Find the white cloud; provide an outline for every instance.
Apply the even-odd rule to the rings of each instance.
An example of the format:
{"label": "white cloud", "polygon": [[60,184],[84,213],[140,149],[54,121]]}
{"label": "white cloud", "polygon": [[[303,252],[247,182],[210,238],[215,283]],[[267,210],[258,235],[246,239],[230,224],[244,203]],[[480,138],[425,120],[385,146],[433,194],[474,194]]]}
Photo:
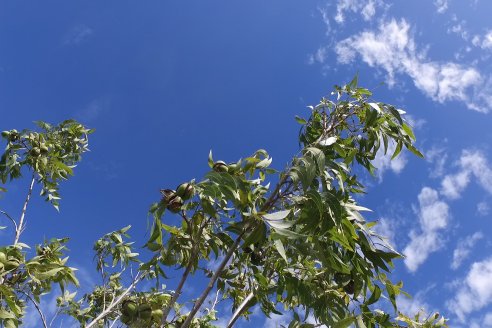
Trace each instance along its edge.
{"label": "white cloud", "polygon": [[484,237],[481,232],[477,232],[472,235],[465,238],[459,241],[457,247],[453,253],[453,260],[451,266],[451,268],[455,270],[460,267],[461,263],[469,256],[472,249],[478,241]]}
{"label": "white cloud", "polygon": [[483,322],[483,326],[481,327],[492,327],[492,312],[490,312],[488,313],[484,316]]}
{"label": "white cloud", "polygon": [[437,12],[441,14],[448,10],[448,0],[435,0],[434,3],[437,9]]}
{"label": "white cloud", "polygon": [[455,199],[460,198],[462,193],[471,181],[472,175],[476,179],[480,186],[488,193],[492,194],[492,169],[483,153],[477,150],[463,150],[463,151],[458,162],[459,169],[458,173],[445,175],[441,185],[441,193],[451,199]]}
{"label": "white cloud", "polygon": [[401,295],[397,297],[397,303],[399,311],[405,314],[410,315],[414,315],[424,310],[422,309],[430,309],[429,305],[425,302],[424,297],[426,291],[422,291],[417,293],[411,298]]}
{"label": "white cloud", "polygon": [[436,251],[441,248],[443,243],[440,231],[447,227],[450,218],[449,207],[446,203],[440,200],[437,191],[428,187],[424,187],[418,196],[419,204],[418,216],[419,218],[420,232],[414,229],[410,233],[410,241],[403,251],[405,258],[404,262],[408,269],[413,272],[417,270],[420,265],[428,258],[429,254]]}
{"label": "white cloud", "polygon": [[487,216],[490,212],[490,207],[488,203],[484,201],[477,203],[477,211],[480,216]]}
{"label": "white cloud", "polygon": [[469,38],[469,33],[465,26],[466,26],[466,21],[462,21],[458,23],[457,23],[449,28],[448,28],[447,32],[456,34],[462,38],[462,39],[467,41]]}
{"label": "white cloud", "polygon": [[456,294],[447,304],[450,311],[454,312],[461,322],[465,322],[468,314],[481,309],[488,305],[492,302],[492,258],[479,262],[473,263],[465,279],[460,285]]}
{"label": "white cloud", "polygon": [[411,26],[405,20],[397,21],[393,19],[391,21],[381,22],[377,31],[367,30],[343,40],[338,43],[335,48],[339,63],[350,64],[358,55],[369,66],[384,70],[387,75],[386,79],[389,85],[393,86],[396,82],[395,78],[397,74],[406,74],[413,80],[415,86],[431,99],[440,103],[448,101],[461,101],[470,109],[482,112],[487,112],[492,109],[492,82],[484,88],[484,79],[476,68],[452,62],[440,62],[427,59],[424,51],[418,51],[414,38],[410,32]]}
{"label": "white cloud", "polygon": [[335,21],[339,24],[344,23],[345,19],[347,13],[353,15],[360,13],[364,20],[368,21],[373,18],[376,13],[377,7],[385,7],[384,2],[380,0],[338,0],[336,13],[335,17]]}
{"label": "white cloud", "polygon": [[446,152],[445,148],[435,146],[425,153],[425,159],[429,162],[435,165],[434,166],[431,170],[430,175],[430,177],[436,178],[434,177],[441,177],[444,173],[445,165],[447,161],[448,156]]}
{"label": "white cloud", "polygon": [[323,64],[325,61],[328,55],[328,48],[326,47],[321,47],[313,54],[309,55],[308,60],[308,64],[312,64],[317,63]]}
{"label": "white cloud", "polygon": [[401,152],[395,159],[391,160],[391,158],[396,148],[396,144],[391,141],[388,145],[388,149],[386,154],[384,154],[384,148],[382,147],[379,149],[374,160],[373,159],[372,163],[377,169],[377,175],[380,183],[382,180],[384,172],[389,169],[396,174],[400,173],[403,170],[407,163],[407,157],[405,152]]}
{"label": "white cloud", "polygon": [[82,24],[83,25],[78,25],[69,30],[66,34],[63,39],[63,44],[66,45],[78,45],[85,41],[86,40],[94,33],[93,29],[87,26]]}
{"label": "white cloud", "polygon": [[374,227],[374,231],[379,235],[383,237],[391,246],[395,248],[396,244],[395,243],[395,232],[397,224],[395,220],[391,220],[386,218],[380,218],[382,219],[378,220],[378,224]]}
{"label": "white cloud", "polygon": [[484,49],[492,50],[492,30],[490,30],[482,36],[478,35],[475,35],[472,39],[472,44],[477,47]]}
{"label": "white cloud", "polygon": [[454,175],[446,175],[443,180],[442,183],[441,193],[447,197],[451,199],[455,199],[460,198],[462,192],[467,186],[470,180],[470,171],[462,171]]}

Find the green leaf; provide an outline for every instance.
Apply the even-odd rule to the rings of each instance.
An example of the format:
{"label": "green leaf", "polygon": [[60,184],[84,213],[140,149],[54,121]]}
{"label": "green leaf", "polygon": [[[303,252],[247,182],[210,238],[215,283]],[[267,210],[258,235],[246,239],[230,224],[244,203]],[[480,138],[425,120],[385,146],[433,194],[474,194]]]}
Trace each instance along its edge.
{"label": "green leaf", "polygon": [[282,210],[284,211],[280,211],[263,215],[263,218],[268,221],[276,221],[285,219],[289,214],[290,214],[291,210]]}
{"label": "green leaf", "polygon": [[213,168],[214,162],[212,154],[212,150],[210,150],[209,153],[208,160],[208,164],[210,168]]}
{"label": "green leaf", "polygon": [[368,104],[379,113],[381,113],[381,109],[377,103],[371,103],[373,102],[369,103]]}
{"label": "green leaf", "polygon": [[348,327],[354,322],[355,318],[355,317],[351,316],[353,317],[348,317],[338,321],[335,324],[334,322],[333,328],[346,328]]}
{"label": "green leaf", "polygon": [[398,141],[394,152],[391,158],[391,160],[392,160],[398,156],[401,151],[402,147],[402,145],[401,141]]}
{"label": "green leaf", "polygon": [[288,265],[288,262],[286,254],[285,249],[281,240],[280,239],[276,239],[275,241],[274,239],[274,244],[277,250],[282,257]]}
{"label": "green leaf", "polygon": [[296,115],[295,118],[298,123],[302,125],[308,124],[306,123],[308,122],[304,119]]}
{"label": "green leaf", "polygon": [[337,137],[336,136],[332,136],[321,140],[319,143],[322,146],[329,146],[333,144],[337,141]]}
{"label": "green leaf", "polygon": [[358,75],[357,73],[349,84],[348,87],[351,89],[356,89],[358,84]]}
{"label": "green leaf", "polygon": [[402,128],[408,136],[409,136],[414,140],[416,140],[415,136],[410,126],[409,126],[405,123],[403,123],[402,126]]}
{"label": "green leaf", "polygon": [[381,290],[379,286],[377,285],[375,285],[374,288],[374,290],[372,294],[369,299],[365,302],[366,305],[370,305],[374,303],[379,300],[379,299],[381,295]]}
{"label": "green leaf", "polygon": [[408,150],[409,150],[415,155],[421,158],[424,158],[424,155],[411,144],[407,144],[406,146]]}
{"label": "green leaf", "polygon": [[56,274],[64,269],[63,267],[59,267],[43,272],[37,272],[33,275],[41,281],[44,280],[54,277]]}

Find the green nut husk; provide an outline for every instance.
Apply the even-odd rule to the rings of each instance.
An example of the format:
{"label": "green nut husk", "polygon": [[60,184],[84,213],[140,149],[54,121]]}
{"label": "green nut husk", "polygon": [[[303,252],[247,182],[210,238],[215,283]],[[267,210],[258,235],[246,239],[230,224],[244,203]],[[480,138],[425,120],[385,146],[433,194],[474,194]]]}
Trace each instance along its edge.
{"label": "green nut husk", "polygon": [[142,304],[138,309],[138,316],[140,319],[147,320],[151,318],[152,316],[152,309],[149,304]]}
{"label": "green nut husk", "polygon": [[213,166],[213,170],[220,173],[224,172],[228,172],[228,167],[226,163],[222,161],[216,161]]}
{"label": "green nut husk", "polygon": [[39,156],[41,153],[41,151],[39,147],[34,147],[30,150],[30,154],[35,157]]}
{"label": "green nut husk", "polygon": [[42,154],[44,154],[48,153],[49,149],[48,147],[43,144],[40,146],[40,150]]}
{"label": "green nut husk", "polygon": [[122,303],[121,310],[122,315],[129,317],[131,319],[136,317],[139,309],[137,304],[135,301],[131,300],[126,300]]}
{"label": "green nut husk", "polygon": [[151,314],[153,319],[157,321],[161,320],[163,315],[163,311],[160,309],[155,309],[157,310],[152,310]]}
{"label": "green nut husk", "polygon": [[182,183],[177,187],[176,194],[184,200],[188,200],[189,199],[193,196],[194,188],[192,184],[188,183]]}

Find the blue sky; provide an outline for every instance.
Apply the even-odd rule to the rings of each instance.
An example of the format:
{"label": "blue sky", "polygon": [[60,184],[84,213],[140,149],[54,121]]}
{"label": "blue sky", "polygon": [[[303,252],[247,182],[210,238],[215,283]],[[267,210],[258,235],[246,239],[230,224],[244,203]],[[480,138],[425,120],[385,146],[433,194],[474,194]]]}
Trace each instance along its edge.
{"label": "blue sky", "polygon": [[[451,318],[453,327],[492,327],[492,250],[490,237],[492,214],[492,118],[492,3],[485,0],[426,0],[393,2],[378,0],[298,1],[146,1],[52,1],[46,2],[22,1],[0,2],[0,129],[31,128],[35,119],[56,122],[72,117],[96,129],[90,140],[90,151],[76,170],[76,176],[63,186],[60,215],[38,198],[28,211],[28,228],[22,239],[31,244],[50,237],[71,236],[71,260],[88,282],[97,280],[92,274],[92,244],[101,234],[131,224],[136,241],[143,241],[148,231],[147,209],[159,196],[158,190],[200,177],[207,171],[207,155],[211,148],[215,157],[231,162],[260,148],[268,149],[274,160],[273,166],[282,169],[298,148],[296,139],[298,128],[293,115],[307,115],[306,105],[314,104],[336,84],[348,82],[358,71],[361,85],[373,90],[377,100],[395,104],[407,111],[426,159],[420,160],[406,154],[391,164],[385,156],[378,157],[378,177],[365,177],[369,194],[359,201],[376,211],[369,218],[381,220],[380,229],[407,257],[395,269],[395,279],[404,279],[407,291],[415,296],[413,300],[400,300],[401,307],[416,311],[422,306]],[[0,207],[16,216],[20,211],[28,180],[11,185],[7,194],[0,201]],[[283,322],[282,317],[264,321],[267,328]],[[4,231],[0,238],[6,244],[12,237]]]}

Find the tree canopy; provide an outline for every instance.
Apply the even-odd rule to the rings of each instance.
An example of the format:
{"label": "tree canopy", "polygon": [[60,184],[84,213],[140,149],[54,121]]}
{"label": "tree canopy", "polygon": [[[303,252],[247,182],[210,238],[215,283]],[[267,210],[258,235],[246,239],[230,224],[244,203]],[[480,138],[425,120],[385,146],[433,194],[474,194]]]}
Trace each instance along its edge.
{"label": "tree canopy", "polygon": [[[5,327],[18,327],[22,322],[28,302],[38,310],[41,324],[47,328],[61,318],[70,317],[84,327],[214,327],[217,318],[227,319],[227,327],[233,327],[239,318],[247,318],[257,306],[266,315],[283,314],[292,319],[288,327],[350,327],[446,327],[445,319],[437,313],[427,315],[422,312],[409,316],[398,311],[397,297],[404,294],[403,283],[390,280],[394,262],[403,256],[372,229],[378,223],[365,214],[371,211],[356,202],[357,194],[364,193],[365,188],[357,174],[364,170],[374,174],[375,168],[372,163],[378,152],[387,152],[394,143],[393,159],[405,148],[421,158],[421,154],[414,146],[415,137],[402,111],[389,104],[373,101],[371,92],[359,86],[356,77],[349,84],[335,87],[332,93],[315,106],[310,106],[308,118],[295,117],[300,126],[299,139],[300,150],[285,168],[271,168],[272,160],[266,150],[258,150],[250,156],[230,163],[214,159],[211,151],[208,159],[209,171],[203,179],[185,182],[174,189],[165,185],[149,211],[152,227],[144,248],[137,251],[128,234],[129,226],[110,232],[94,243],[95,264],[101,278],[98,286],[87,286],[91,291],[82,295],[77,294],[78,281],[65,256],[68,238],[54,239],[35,246],[33,252],[19,240],[26,226],[25,215],[33,189],[40,184],[42,196],[55,207],[59,207],[58,185],[73,174],[73,168],[88,148],[88,135],[93,131],[70,119],[56,126],[38,122],[41,132],[9,130],[1,134],[8,144],[0,161],[0,174],[3,184],[29,174],[31,182],[20,219],[15,219],[3,210],[2,215],[12,223],[15,236],[12,244],[0,247],[0,323]],[[39,306],[44,294],[57,292],[56,284],[60,290],[55,318],[46,318]],[[201,281],[202,290],[192,299],[183,299],[183,288],[197,279]],[[175,286],[167,286],[169,272],[180,272],[180,278]],[[231,305],[231,313],[218,313],[217,306],[221,301]],[[204,264],[211,261],[217,264],[212,267]]]}

